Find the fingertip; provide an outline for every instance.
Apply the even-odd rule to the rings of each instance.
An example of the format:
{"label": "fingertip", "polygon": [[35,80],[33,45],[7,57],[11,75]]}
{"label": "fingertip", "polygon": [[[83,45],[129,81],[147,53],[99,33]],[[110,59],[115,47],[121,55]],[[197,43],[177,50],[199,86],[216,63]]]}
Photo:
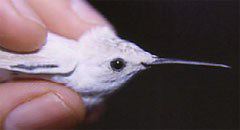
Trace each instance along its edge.
{"label": "fingertip", "polygon": [[28,0],[28,2],[34,10],[40,17],[44,22],[50,31],[66,37],[72,39],[78,40],[81,36],[82,34],[88,30],[97,26],[110,26],[110,25],[106,19],[89,4],[86,1],[82,0],[70,0],[52,1],[46,0],[36,1]]}
{"label": "fingertip", "polygon": [[[47,31],[43,28],[36,24],[29,21],[22,20],[18,20],[18,23],[11,26],[15,28],[9,28],[8,25],[4,27],[1,27],[0,25],[0,28],[3,28],[0,31],[0,46],[6,49],[17,52],[23,53],[32,52],[37,50],[42,47],[45,42],[47,34]],[[4,24],[1,25],[4,26]]]}
{"label": "fingertip", "polygon": [[70,9],[74,12],[72,13],[76,13],[79,18],[84,21],[85,21],[90,24],[97,25],[105,25],[109,24],[109,23],[101,13],[99,12],[91,5],[85,0],[71,0],[70,5],[71,5]]}
{"label": "fingertip", "polygon": [[[19,52],[31,52],[36,50],[40,48],[44,43],[47,35],[47,31],[45,27],[41,24],[41,21],[35,22],[38,20],[34,17],[38,17],[33,13],[24,13],[27,11],[20,11],[19,7],[14,6],[14,4],[9,1],[5,0],[1,0],[0,9],[0,46],[9,50]],[[30,8],[28,11],[29,12]]]}
{"label": "fingertip", "polygon": [[[35,129],[42,128],[40,129],[67,128],[73,128],[84,120],[86,111],[81,99],[77,93],[59,84],[42,81],[17,81],[19,82],[6,83],[0,85],[0,93],[1,97],[0,101],[1,102],[0,107],[0,127],[1,125],[1,120],[3,120],[3,117],[7,117],[2,121],[4,129]],[[1,100],[5,99],[5,101],[1,101]],[[8,92],[8,94],[5,93]]]}

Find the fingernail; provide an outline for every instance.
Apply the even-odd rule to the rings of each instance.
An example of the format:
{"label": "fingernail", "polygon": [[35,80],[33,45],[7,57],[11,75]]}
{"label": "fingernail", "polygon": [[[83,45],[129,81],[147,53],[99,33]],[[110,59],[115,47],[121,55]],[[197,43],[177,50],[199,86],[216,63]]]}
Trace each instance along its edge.
{"label": "fingernail", "polygon": [[88,3],[86,2],[88,1],[82,0],[71,0],[71,4],[72,8],[78,15],[81,19],[87,22],[94,24],[107,24],[107,20],[105,20],[105,18],[99,13]]}
{"label": "fingernail", "polygon": [[73,116],[73,112],[56,94],[52,93],[48,93],[48,94],[42,96],[34,99],[19,106],[10,112],[5,121],[4,129],[8,130],[35,129],[40,129],[59,128],[70,127],[74,124],[76,124],[76,120]]}
{"label": "fingernail", "polygon": [[44,24],[38,16],[31,8],[28,4],[26,0],[11,0],[12,2],[12,4],[20,15],[26,18],[31,20],[31,21],[35,22],[45,28],[45,25]]}

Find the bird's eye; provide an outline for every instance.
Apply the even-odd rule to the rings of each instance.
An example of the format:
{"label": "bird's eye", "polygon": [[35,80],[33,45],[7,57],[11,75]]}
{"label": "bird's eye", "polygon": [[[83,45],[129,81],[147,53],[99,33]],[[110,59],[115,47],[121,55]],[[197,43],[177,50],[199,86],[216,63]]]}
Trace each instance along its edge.
{"label": "bird's eye", "polygon": [[113,59],[110,63],[110,67],[111,65],[112,70],[120,72],[118,71],[120,71],[126,66],[126,62],[121,58],[115,58],[117,59]]}

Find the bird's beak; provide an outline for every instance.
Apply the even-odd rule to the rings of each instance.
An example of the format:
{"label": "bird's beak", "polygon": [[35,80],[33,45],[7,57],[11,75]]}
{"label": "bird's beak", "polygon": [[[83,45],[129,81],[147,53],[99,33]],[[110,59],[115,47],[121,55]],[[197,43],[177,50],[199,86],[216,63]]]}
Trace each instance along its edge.
{"label": "bird's beak", "polygon": [[147,68],[148,68],[155,65],[168,64],[179,64],[194,65],[208,66],[221,67],[226,68],[230,68],[232,67],[222,64],[211,63],[203,62],[195,61],[191,61],[179,59],[162,58],[155,57],[154,56],[154,60],[152,62],[148,63],[142,63],[142,65],[143,65]]}

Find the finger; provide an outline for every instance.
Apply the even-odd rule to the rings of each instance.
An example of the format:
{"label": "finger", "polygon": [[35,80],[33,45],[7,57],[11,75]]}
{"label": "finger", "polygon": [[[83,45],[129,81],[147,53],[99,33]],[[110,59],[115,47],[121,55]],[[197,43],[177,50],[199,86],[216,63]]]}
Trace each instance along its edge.
{"label": "finger", "polygon": [[0,85],[0,96],[1,94],[0,103],[0,129],[12,130],[17,129],[47,129],[66,128],[70,128],[74,126],[78,123],[83,121],[85,114],[85,108],[81,99],[78,94],[69,89],[58,84],[41,81],[30,82],[28,81],[17,81],[19,82],[5,83]]}
{"label": "finger", "polygon": [[98,104],[100,105],[96,106],[91,110],[87,112],[86,119],[84,120],[84,124],[87,125],[89,125],[97,122],[101,117],[104,112],[105,112],[106,108],[104,103],[101,103],[103,104]]}
{"label": "finger", "polygon": [[49,30],[53,32],[64,36],[70,38],[74,39],[78,39],[85,31],[96,26],[105,25],[109,25],[108,23],[101,14],[100,14],[84,0],[28,0],[28,2],[35,11],[41,18],[44,22]]}
{"label": "finger", "polygon": [[43,44],[45,40],[47,33],[47,32],[44,25],[36,14],[31,9],[27,4],[27,3],[22,0],[0,0],[0,46],[13,51],[20,52],[29,52],[34,51],[41,47]]}

